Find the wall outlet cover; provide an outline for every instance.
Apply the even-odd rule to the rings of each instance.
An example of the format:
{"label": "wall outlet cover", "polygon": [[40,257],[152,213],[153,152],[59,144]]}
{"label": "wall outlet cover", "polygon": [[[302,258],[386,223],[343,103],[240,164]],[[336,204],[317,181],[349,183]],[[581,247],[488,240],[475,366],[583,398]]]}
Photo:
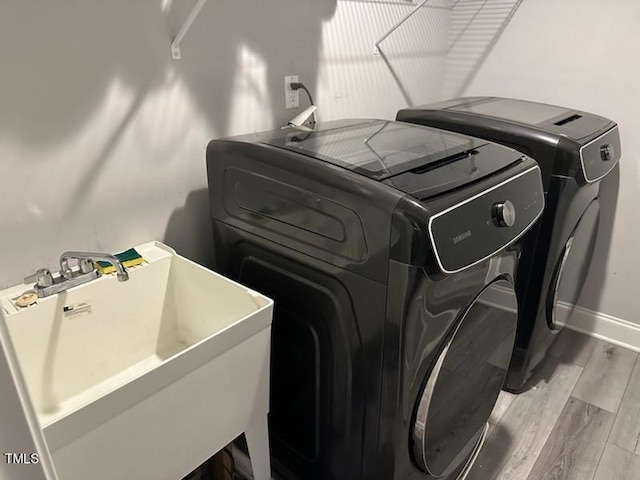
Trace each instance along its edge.
{"label": "wall outlet cover", "polygon": [[290,84],[296,82],[300,81],[299,80],[297,75],[293,75],[284,77],[285,99],[285,108],[290,109],[299,108],[299,90],[292,90]]}

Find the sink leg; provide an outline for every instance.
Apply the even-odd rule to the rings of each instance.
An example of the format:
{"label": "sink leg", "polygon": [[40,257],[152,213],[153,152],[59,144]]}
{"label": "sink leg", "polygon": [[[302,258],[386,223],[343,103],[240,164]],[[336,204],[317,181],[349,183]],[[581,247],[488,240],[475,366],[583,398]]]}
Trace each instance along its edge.
{"label": "sink leg", "polygon": [[271,480],[270,452],[269,445],[267,417],[264,416],[250,425],[245,431],[245,436],[247,443],[254,480]]}

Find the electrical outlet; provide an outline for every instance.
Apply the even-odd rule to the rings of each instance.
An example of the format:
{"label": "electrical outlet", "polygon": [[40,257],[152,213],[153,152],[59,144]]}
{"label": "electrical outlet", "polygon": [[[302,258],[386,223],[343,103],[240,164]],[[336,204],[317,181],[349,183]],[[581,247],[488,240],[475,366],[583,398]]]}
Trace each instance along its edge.
{"label": "electrical outlet", "polygon": [[299,108],[299,90],[292,90],[290,84],[299,81],[297,75],[290,76],[284,76],[285,98],[285,108],[290,109]]}

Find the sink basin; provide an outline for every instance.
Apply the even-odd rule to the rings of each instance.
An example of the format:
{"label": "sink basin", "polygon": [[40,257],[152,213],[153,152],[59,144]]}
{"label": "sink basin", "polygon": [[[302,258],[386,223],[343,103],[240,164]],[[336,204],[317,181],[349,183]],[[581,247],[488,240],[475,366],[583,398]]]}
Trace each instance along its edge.
{"label": "sink basin", "polygon": [[268,411],[270,329],[273,305],[271,300],[177,255],[172,249],[156,241],[135,247],[145,260],[144,264],[128,269],[129,281],[119,283],[114,275],[108,275],[53,296],[39,299],[36,304],[23,308],[16,306],[15,299],[27,289],[24,285],[0,291],[0,304],[36,414],[42,428],[60,480],[91,479],[158,479],[179,480],[242,432],[256,433],[266,445],[266,415]]}

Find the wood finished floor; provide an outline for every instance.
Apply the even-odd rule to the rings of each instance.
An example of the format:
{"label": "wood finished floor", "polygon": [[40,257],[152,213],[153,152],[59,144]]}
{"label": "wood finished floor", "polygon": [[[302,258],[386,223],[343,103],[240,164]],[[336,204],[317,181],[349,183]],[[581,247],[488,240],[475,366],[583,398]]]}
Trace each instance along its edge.
{"label": "wood finished floor", "polygon": [[[640,480],[640,361],[637,353],[564,329],[538,371],[531,380],[529,390],[517,395],[502,391],[490,419],[487,440],[466,480]],[[244,457],[244,472],[249,471],[248,458]]]}
{"label": "wood finished floor", "polygon": [[564,329],[538,373],[530,382],[530,389],[518,395],[502,392],[491,416],[488,437],[467,480],[640,480],[640,361],[637,353]]}

